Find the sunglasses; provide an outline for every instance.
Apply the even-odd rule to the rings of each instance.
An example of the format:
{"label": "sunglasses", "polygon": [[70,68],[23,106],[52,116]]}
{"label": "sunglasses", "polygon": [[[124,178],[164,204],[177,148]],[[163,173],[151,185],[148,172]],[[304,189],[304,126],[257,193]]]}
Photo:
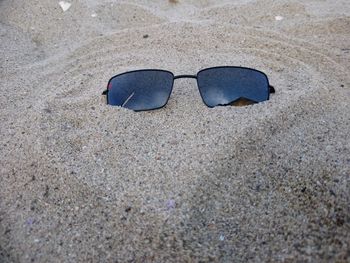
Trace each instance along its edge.
{"label": "sunglasses", "polygon": [[168,102],[173,86],[174,80],[181,78],[191,78],[196,79],[199,91],[203,101],[208,107],[234,105],[238,102],[248,102],[248,104],[258,103],[268,100],[270,93],[274,93],[275,89],[269,85],[269,81],[267,75],[260,71],[250,68],[230,66],[224,66],[220,67],[214,67],[201,70],[195,75],[180,75],[176,76],[171,72],[165,70],[151,69],[146,69],[126,72],[116,75],[109,80],[107,88],[102,94],[107,96],[107,104],[124,107],[136,111],[142,111],[158,109],[164,107]]}

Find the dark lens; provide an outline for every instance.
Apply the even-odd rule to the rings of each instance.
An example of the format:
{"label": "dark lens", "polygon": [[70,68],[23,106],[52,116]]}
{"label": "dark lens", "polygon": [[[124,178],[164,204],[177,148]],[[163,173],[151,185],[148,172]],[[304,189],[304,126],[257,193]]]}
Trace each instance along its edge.
{"label": "dark lens", "polygon": [[198,87],[203,100],[207,106],[212,107],[220,105],[229,105],[240,99],[246,99],[255,102],[261,102],[269,99],[269,84],[267,76],[261,72],[253,69],[237,67],[220,67],[216,68],[211,68],[200,71],[197,76]]}
{"label": "dark lens", "polygon": [[110,80],[108,86],[108,97],[107,95],[108,104],[120,106],[137,111],[154,109],[162,107],[167,103],[172,89],[174,76],[171,72],[159,70],[142,70],[138,71],[128,72],[115,77]]}

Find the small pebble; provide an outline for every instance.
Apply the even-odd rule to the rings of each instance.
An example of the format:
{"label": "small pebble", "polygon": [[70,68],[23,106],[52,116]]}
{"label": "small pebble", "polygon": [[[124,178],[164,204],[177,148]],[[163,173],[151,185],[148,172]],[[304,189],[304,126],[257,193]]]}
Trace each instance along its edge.
{"label": "small pebble", "polygon": [[29,218],[26,220],[26,224],[29,226],[32,226],[34,222],[34,219],[33,218]]}
{"label": "small pebble", "polygon": [[284,17],[282,16],[276,16],[275,19],[276,21],[280,21],[284,19]]}
{"label": "small pebble", "polygon": [[63,11],[64,12],[65,12],[71,7],[71,3],[65,1],[61,1],[57,4],[59,4]]}
{"label": "small pebble", "polygon": [[166,204],[168,210],[173,209],[176,207],[176,203],[175,200],[171,199],[167,201]]}

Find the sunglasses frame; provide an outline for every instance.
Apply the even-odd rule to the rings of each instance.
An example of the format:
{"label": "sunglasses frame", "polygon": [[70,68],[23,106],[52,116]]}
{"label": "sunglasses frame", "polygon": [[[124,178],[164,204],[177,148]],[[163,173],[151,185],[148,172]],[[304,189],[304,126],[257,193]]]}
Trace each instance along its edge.
{"label": "sunglasses frame", "polygon": [[275,93],[275,91],[274,87],[269,84],[269,80],[267,76],[264,72],[251,68],[247,67],[235,66],[218,66],[214,67],[211,67],[199,70],[196,75],[190,75],[186,74],[182,75],[175,75],[171,71],[159,69],[142,69],[129,71],[118,74],[110,78],[107,85],[107,89],[103,91],[102,95],[106,95],[106,100],[108,105],[108,92],[110,88],[110,84],[112,80],[113,79],[120,76],[125,74],[143,71],[158,71],[170,73],[173,77],[172,84],[169,95],[165,104],[159,107],[151,109],[143,110],[136,110],[130,109],[136,112],[139,111],[150,111],[160,109],[166,106],[169,100],[173,90],[174,82],[176,79],[187,78],[196,79],[198,91],[199,91],[201,98],[203,102],[207,107],[212,108],[217,107],[215,106],[209,106],[205,101],[202,95],[202,93],[199,87],[198,78],[198,74],[199,74],[204,71],[214,69],[224,68],[239,69],[246,69],[261,73],[265,76],[268,86],[269,90],[268,91],[268,96],[267,100],[271,99],[270,98],[270,93]]}

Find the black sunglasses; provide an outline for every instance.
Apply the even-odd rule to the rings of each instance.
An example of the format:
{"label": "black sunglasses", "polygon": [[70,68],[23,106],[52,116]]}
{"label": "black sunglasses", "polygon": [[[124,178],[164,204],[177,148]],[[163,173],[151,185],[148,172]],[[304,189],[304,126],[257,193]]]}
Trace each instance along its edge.
{"label": "black sunglasses", "polygon": [[157,109],[164,107],[168,101],[173,87],[174,80],[181,78],[196,78],[199,91],[203,101],[208,107],[235,105],[235,102],[243,100],[253,103],[257,103],[269,100],[269,94],[275,92],[274,88],[269,85],[268,77],[263,72],[250,68],[230,66],[222,66],[204,69],[198,72],[197,75],[180,75],[176,76],[171,72],[165,70],[151,69],[146,69],[127,72],[114,76],[109,80],[107,88],[102,94],[107,96],[107,104],[119,106],[137,111],[141,111]]}

